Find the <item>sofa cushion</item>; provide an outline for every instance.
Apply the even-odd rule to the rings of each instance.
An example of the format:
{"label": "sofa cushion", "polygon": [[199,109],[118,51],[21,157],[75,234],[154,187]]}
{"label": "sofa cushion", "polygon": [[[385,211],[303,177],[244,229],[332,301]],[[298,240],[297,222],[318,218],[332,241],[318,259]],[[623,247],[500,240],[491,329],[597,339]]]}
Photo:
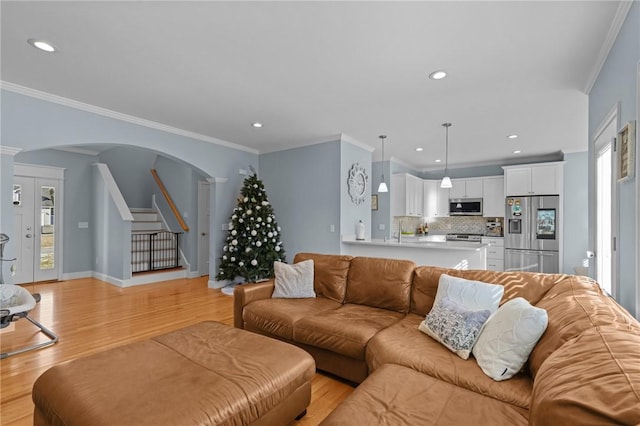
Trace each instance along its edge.
{"label": "sofa cushion", "polygon": [[365,305],[404,313],[408,311],[410,304],[410,290],[415,263],[407,260],[386,259],[362,257],[356,257],[351,262],[348,277],[348,283],[346,293],[345,303]]}
{"label": "sofa cushion", "polygon": [[271,298],[311,298],[316,297],[314,290],[314,271],[313,260],[307,260],[293,265],[289,265],[279,261],[274,262],[275,284],[274,291]]}
{"label": "sofa cushion", "polygon": [[380,368],[383,364],[392,363],[402,365],[447,382],[519,407],[528,408],[530,401],[532,385],[532,379],[527,375],[522,373],[518,374],[508,381],[496,382],[484,374],[474,359],[463,360],[434,340],[419,331],[418,326],[424,317],[409,313],[405,318],[388,328],[381,331],[373,337],[367,346],[366,358],[370,371]]}
{"label": "sofa cushion", "polygon": [[420,325],[418,329],[433,338],[465,360],[468,358],[484,324],[491,314],[491,311],[487,309],[479,310],[471,310],[446,297],[438,301]]}
{"label": "sofa cushion", "polygon": [[308,315],[296,322],[294,326],[293,338],[295,342],[306,344],[329,350],[357,359],[364,360],[365,356],[365,348],[370,339],[379,331],[390,326],[398,321],[404,316],[400,313],[388,310],[353,304],[346,304],[338,308],[312,315]]}
{"label": "sofa cushion", "polygon": [[606,425],[636,425],[640,424],[640,330],[625,330],[612,326],[598,326],[585,331],[551,354],[541,366],[535,379],[530,416],[531,426],[558,424],[558,419],[571,419],[571,424]]}
{"label": "sofa cushion", "polygon": [[255,331],[260,331],[289,340],[293,340],[293,327],[295,323],[303,317],[338,308],[342,305],[336,301],[321,297],[316,298],[294,299],[266,299],[254,301],[245,306],[242,315],[245,328]]}
{"label": "sofa cushion", "polygon": [[347,283],[347,277],[351,261],[353,257],[345,255],[332,255],[308,253],[298,253],[294,259],[294,263],[298,263],[307,260],[313,260],[314,264],[314,289],[317,296],[334,300],[341,303],[344,301]]}
{"label": "sofa cushion", "polygon": [[372,374],[319,425],[324,426],[385,425],[472,425],[511,426],[528,424],[528,414],[527,410],[450,384],[399,365],[386,364]]}
{"label": "sofa cushion", "polygon": [[570,276],[553,287],[536,306],[546,310],[548,315],[548,327],[532,351],[529,360],[529,366],[532,377],[535,377],[539,368],[551,354],[566,342],[576,337],[586,330],[597,326],[608,325],[614,326],[624,330],[640,327],[637,322],[625,309],[621,307],[611,298],[603,293],[599,285],[589,277],[575,276]]}
{"label": "sofa cushion", "polygon": [[531,305],[523,298],[518,297],[503,304],[489,319],[485,325],[473,348],[473,354],[482,370],[490,377],[497,381],[507,380],[520,371],[526,362],[532,349],[546,329],[548,319],[546,311]]}
{"label": "sofa cushion", "polygon": [[429,266],[415,267],[411,298],[411,312],[423,316],[431,310],[437,292],[440,276],[444,273],[448,275],[488,283],[504,285],[504,293],[502,303],[517,297],[522,297],[534,305],[557,283],[570,277],[566,275],[556,274],[541,274],[522,272],[502,272],[479,270],[458,270]]}

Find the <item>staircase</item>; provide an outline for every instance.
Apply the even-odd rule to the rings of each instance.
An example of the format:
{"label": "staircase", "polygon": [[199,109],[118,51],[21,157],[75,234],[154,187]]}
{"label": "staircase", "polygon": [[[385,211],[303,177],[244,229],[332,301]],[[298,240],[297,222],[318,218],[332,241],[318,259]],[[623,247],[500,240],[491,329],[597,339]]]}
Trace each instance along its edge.
{"label": "staircase", "polygon": [[152,209],[136,208],[131,208],[131,212],[134,219],[132,223],[131,248],[131,269],[132,273],[146,272],[180,267],[179,244],[179,233],[172,232],[165,229],[161,221],[157,212]]}

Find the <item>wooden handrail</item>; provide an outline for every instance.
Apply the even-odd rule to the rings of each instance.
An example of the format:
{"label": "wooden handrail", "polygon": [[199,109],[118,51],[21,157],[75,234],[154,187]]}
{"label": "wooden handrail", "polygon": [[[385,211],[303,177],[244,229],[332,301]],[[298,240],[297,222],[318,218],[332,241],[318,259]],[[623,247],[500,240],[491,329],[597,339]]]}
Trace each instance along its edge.
{"label": "wooden handrail", "polygon": [[161,191],[175,216],[183,231],[188,232],[189,228],[184,221],[174,203],[157,173],[156,169],[151,169],[151,172],[160,190]]}

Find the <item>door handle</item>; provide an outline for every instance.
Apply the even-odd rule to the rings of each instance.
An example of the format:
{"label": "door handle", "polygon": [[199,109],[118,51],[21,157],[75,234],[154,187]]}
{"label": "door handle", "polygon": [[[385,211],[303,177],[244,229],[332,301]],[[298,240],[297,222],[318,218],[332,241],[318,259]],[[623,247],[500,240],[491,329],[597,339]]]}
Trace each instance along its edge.
{"label": "door handle", "polygon": [[32,238],[32,234],[26,234],[25,237],[28,238]]}
{"label": "door handle", "polygon": [[208,234],[204,232],[203,233],[202,231],[201,236],[205,236]]}

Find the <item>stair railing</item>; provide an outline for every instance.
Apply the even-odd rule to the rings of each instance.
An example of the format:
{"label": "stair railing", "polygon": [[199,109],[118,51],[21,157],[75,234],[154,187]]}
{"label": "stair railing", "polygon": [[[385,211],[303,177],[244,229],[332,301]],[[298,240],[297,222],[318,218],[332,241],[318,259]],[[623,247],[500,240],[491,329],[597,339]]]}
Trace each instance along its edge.
{"label": "stair railing", "polygon": [[158,174],[157,173],[156,169],[151,169],[151,172],[159,188],[167,202],[173,213],[180,226],[184,232],[189,232],[189,227],[187,226],[175,205],[171,197],[168,193]]}

